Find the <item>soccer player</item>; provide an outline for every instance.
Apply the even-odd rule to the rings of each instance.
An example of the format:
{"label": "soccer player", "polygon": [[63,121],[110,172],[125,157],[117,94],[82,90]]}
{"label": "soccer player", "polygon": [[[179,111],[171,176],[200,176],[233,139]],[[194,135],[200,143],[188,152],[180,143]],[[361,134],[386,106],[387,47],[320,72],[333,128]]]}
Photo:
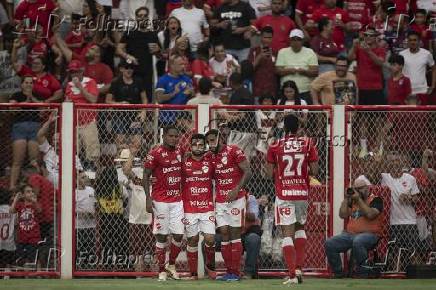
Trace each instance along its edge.
{"label": "soccer player", "polygon": [[307,200],[309,189],[309,166],[312,175],[316,175],[318,170],[318,156],[316,148],[308,137],[297,137],[296,134],[299,128],[299,120],[293,113],[285,116],[284,121],[285,137],[270,145],[267,152],[268,172],[270,176],[274,175],[276,192],[275,209],[275,222],[276,226],[281,226],[283,238],[282,245],[283,255],[289,271],[289,277],[283,284],[293,284],[302,283],[302,268],[304,263],[305,255],[306,233],[305,235],[304,226],[306,219],[308,204]]}
{"label": "soccer player", "polygon": [[[181,250],[181,243],[184,232],[184,226],[183,222],[184,216],[181,188],[181,177],[182,153],[177,146],[179,139],[179,131],[175,126],[169,125],[163,129],[163,144],[155,147],[149,152],[144,163],[143,186],[146,194],[147,202],[147,212],[151,213],[153,208],[154,219],[153,224],[153,233],[156,238],[156,248],[155,253],[157,258],[159,269],[158,281],[166,281],[168,275],[172,278],[177,280],[180,279],[175,267],[175,262],[177,257]],[[165,265],[167,242],[167,235],[172,234],[172,242],[170,248],[169,263]],[[151,196],[149,186],[151,175],[157,180],[152,185]]]}
{"label": "soccer player", "polygon": [[241,227],[245,219],[246,198],[247,192],[242,188],[249,179],[251,175],[250,165],[241,149],[234,145],[225,145],[223,137],[218,130],[210,130],[206,135],[206,139],[212,153],[212,158],[215,168],[214,173],[215,177],[216,197],[216,221],[217,227],[222,237],[221,252],[228,272],[217,280],[228,281],[240,281],[240,262],[243,249],[241,241]]}
{"label": "soccer player", "polygon": [[204,236],[205,246],[206,266],[208,271],[209,277],[214,278],[213,265],[215,253],[215,219],[213,199],[213,187],[212,183],[214,171],[213,165],[209,154],[205,155],[206,145],[206,140],[204,135],[200,134],[194,134],[191,138],[191,152],[182,165],[182,184],[183,200],[185,215],[185,221],[187,241],[187,250],[188,264],[190,269],[191,275],[190,279],[196,280],[198,276],[197,270],[198,266],[198,251],[199,233],[202,232]]}

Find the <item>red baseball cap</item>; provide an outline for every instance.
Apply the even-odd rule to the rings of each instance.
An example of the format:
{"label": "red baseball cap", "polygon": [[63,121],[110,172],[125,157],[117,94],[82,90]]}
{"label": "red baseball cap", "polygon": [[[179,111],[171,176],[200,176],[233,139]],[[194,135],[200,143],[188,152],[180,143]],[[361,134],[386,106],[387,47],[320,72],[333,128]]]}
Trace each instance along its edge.
{"label": "red baseball cap", "polygon": [[83,69],[83,67],[82,63],[78,60],[73,60],[69,63],[67,71],[78,71]]}

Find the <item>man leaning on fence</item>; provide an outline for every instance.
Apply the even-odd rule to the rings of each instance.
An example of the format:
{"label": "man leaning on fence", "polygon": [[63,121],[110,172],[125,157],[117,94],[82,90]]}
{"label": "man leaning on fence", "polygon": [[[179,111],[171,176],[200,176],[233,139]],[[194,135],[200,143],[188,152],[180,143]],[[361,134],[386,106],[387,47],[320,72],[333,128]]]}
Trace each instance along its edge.
{"label": "man leaning on fence", "polygon": [[356,268],[356,275],[360,277],[366,277],[368,273],[364,266],[368,257],[368,250],[372,249],[376,246],[382,231],[382,220],[383,202],[381,198],[369,193],[368,187],[371,183],[363,176],[359,176],[354,182],[353,188],[348,189],[345,197],[340,207],[339,214],[340,218],[344,219],[349,218],[345,231],[340,234],[327,239],[325,243],[325,249],[329,264],[334,274],[334,278],[341,278],[344,276],[341,262],[340,253],[345,252],[351,249],[351,262]]}

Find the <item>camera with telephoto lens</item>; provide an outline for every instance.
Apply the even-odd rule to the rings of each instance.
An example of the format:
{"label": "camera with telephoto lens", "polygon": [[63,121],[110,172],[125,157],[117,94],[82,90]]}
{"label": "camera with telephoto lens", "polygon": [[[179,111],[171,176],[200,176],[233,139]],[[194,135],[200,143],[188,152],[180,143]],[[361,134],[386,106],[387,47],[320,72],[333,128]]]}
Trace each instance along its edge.
{"label": "camera with telephoto lens", "polygon": [[355,191],[354,190],[353,188],[347,188],[346,193],[349,197],[350,196],[353,195]]}

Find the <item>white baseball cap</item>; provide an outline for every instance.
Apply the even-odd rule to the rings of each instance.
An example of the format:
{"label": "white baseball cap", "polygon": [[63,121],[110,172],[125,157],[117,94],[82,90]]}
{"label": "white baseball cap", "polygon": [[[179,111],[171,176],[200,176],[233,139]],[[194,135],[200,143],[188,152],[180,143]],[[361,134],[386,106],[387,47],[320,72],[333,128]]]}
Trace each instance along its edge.
{"label": "white baseball cap", "polygon": [[302,39],[304,39],[304,34],[302,30],[298,29],[293,29],[290,33],[289,38],[298,37]]}

